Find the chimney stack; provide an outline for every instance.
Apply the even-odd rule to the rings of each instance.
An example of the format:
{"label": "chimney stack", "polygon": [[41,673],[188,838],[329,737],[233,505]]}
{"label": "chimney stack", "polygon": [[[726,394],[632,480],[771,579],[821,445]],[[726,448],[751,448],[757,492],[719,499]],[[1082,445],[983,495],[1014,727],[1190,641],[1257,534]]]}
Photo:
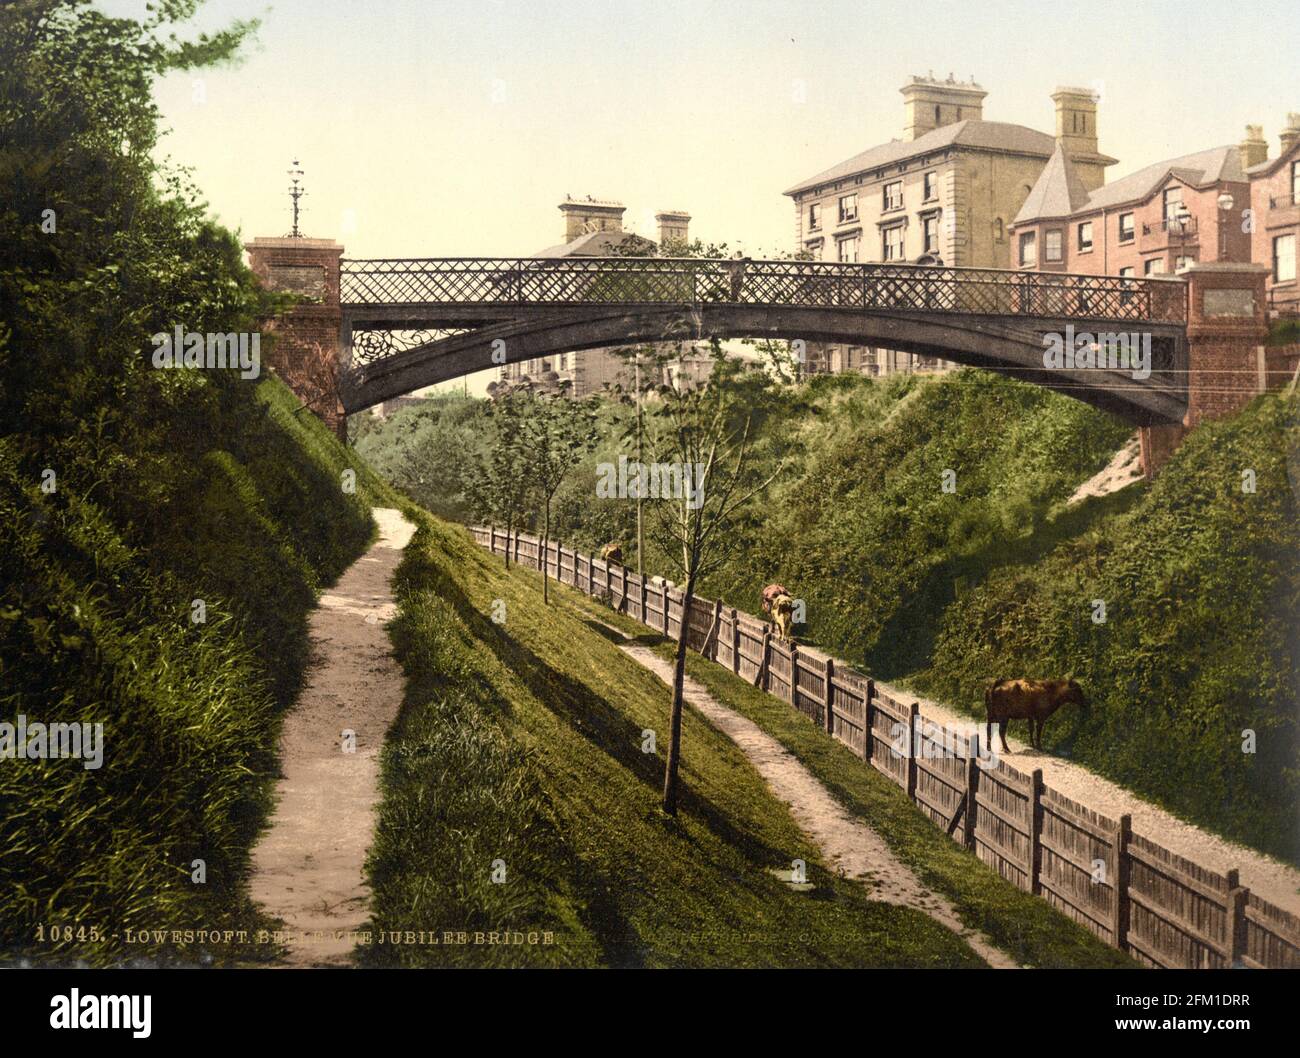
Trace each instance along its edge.
{"label": "chimney stack", "polygon": [[585,234],[600,231],[622,232],[622,218],[625,208],[621,203],[597,200],[589,196],[583,200],[567,197],[558,207],[564,218],[564,242],[570,242]]}
{"label": "chimney stack", "polygon": [[658,231],[658,242],[661,247],[670,243],[686,243],[690,240],[688,234],[689,228],[690,214],[679,211],[662,211],[655,214]]}
{"label": "chimney stack", "polygon": [[1069,87],[1058,87],[1051,97],[1055,105],[1056,127],[1056,139],[1072,159],[1079,156],[1098,155],[1097,117],[1098,95],[1089,89]]}
{"label": "chimney stack", "polygon": [[1268,144],[1263,135],[1262,125],[1247,125],[1245,138],[1241,142],[1238,147],[1241,165],[1243,169],[1259,164],[1267,160],[1268,152]]}
{"label": "chimney stack", "polygon": [[904,97],[905,117],[905,140],[914,140],[929,132],[963,120],[982,120],[982,101],[988,93],[973,81],[959,82],[950,74],[946,81],[938,80],[931,75],[926,77],[914,76],[899,90]]}
{"label": "chimney stack", "polygon": [[1287,116],[1287,123],[1280,135],[1281,152],[1286,153],[1296,142],[1300,135],[1300,113],[1291,112]]}

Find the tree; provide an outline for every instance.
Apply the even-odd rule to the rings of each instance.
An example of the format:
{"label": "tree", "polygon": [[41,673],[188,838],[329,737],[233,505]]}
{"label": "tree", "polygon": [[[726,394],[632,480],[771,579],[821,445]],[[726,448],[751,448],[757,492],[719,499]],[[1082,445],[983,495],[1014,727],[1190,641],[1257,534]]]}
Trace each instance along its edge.
{"label": "tree", "polygon": [[[658,476],[658,501],[650,506],[651,516],[665,553],[673,557],[683,584],[683,614],[677,639],[673,675],[669,741],[663,792],[663,811],[676,814],[684,681],[690,613],[699,579],[721,563],[730,528],[737,513],[781,472],[782,463],[765,479],[755,470],[750,449],[751,414],[745,395],[744,376],[762,369],[724,356],[716,340],[711,343],[712,370],[707,380],[695,386],[683,373],[665,372],[667,380],[657,388],[657,399],[645,407],[648,446],[658,468],[667,467],[668,480],[678,482],[677,494],[664,497],[664,475]],[[641,467],[639,491],[645,488],[646,467]],[[671,367],[672,354],[661,352],[660,357]]]}
{"label": "tree", "polygon": [[523,430],[527,461],[535,487],[535,492],[543,506],[542,564],[544,582],[544,602],[549,602],[549,573],[546,558],[549,546],[552,502],[557,491],[569,473],[594,446],[597,440],[596,409],[591,401],[572,401],[562,393],[555,396],[537,396],[529,400],[529,412]]}
{"label": "tree", "polygon": [[469,484],[468,491],[472,506],[481,517],[504,527],[507,534],[505,565],[509,569],[511,535],[520,529],[534,483],[529,474],[530,458],[528,420],[531,414],[530,405],[537,399],[524,391],[514,391],[495,400],[490,407],[493,436],[482,476]]}

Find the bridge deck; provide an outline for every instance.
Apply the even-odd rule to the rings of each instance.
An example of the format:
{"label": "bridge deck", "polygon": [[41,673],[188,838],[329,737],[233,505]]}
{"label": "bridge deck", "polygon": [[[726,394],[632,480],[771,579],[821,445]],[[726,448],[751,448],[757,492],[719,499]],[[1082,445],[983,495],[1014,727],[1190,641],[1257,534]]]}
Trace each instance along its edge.
{"label": "bridge deck", "polygon": [[903,309],[929,312],[1039,318],[1075,317],[1119,323],[1185,324],[1187,317],[1186,285],[1181,280],[888,264],[846,264],[785,260],[745,261],[685,258],[605,257],[597,258],[481,258],[344,260],[341,264],[341,303],[352,320],[411,317],[411,308],[431,323],[463,320],[465,325],[516,314],[521,307],[560,307],[619,304],[631,306],[720,304],[857,309]]}

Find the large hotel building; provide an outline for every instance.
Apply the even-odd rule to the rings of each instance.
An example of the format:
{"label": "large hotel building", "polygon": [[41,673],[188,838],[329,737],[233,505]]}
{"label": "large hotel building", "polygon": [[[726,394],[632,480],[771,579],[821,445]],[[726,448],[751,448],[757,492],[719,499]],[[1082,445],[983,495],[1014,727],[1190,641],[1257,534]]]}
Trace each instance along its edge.
{"label": "large hotel building", "polygon": [[[982,120],[983,90],[975,84],[915,77],[904,87],[905,138],[874,147],[788,189],[796,210],[797,250],[815,260],[1007,268],[1132,276],[1172,274],[1199,261],[1253,262],[1269,266],[1268,294],[1273,314],[1295,316],[1300,309],[1296,275],[1296,243],[1300,228],[1300,114],[1288,114],[1278,158],[1270,161],[1261,126],[1248,126],[1242,142],[1161,161],[1107,184],[1104,171],[1117,160],[1098,152],[1097,97],[1086,89],[1058,88],[1051,98],[1055,105],[1055,136],[1017,125]],[[946,362],[897,351],[856,346],[814,345],[808,352],[808,371],[858,371],[871,375],[947,368]]]}
{"label": "large hotel building", "polygon": [[[1010,227],[1055,150],[1065,151],[1086,188],[1101,187],[1106,167],[1117,161],[1097,151],[1097,97],[1082,89],[1059,89],[1052,97],[1056,107],[1056,137],[1021,125],[983,120],[983,101],[987,93],[976,83],[914,76],[901,90],[904,101],[904,137],[871,148],[801,182],[785,191],[796,207],[797,250],[815,260],[847,262],[891,262],[976,267],[1010,268]],[[859,371],[872,375],[902,371],[946,369],[946,362],[899,351],[854,346],[812,345],[807,353],[809,371]]]}

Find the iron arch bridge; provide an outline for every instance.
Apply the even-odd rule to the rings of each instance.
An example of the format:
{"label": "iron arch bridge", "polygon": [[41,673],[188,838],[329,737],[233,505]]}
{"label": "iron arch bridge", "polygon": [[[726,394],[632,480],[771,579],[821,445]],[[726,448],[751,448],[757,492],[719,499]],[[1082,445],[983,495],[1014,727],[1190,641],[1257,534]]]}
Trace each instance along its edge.
{"label": "iron arch bridge", "polygon": [[[340,390],[348,414],[425,386],[507,363],[576,350],[677,340],[751,337],[875,346],[939,357],[1056,389],[1140,425],[1181,422],[1187,408],[1187,286],[1180,280],[925,266],[776,261],[602,257],[343,260],[340,268]],[[1149,376],[1124,369],[1044,367],[1046,336],[1067,334],[1067,326],[1076,334],[1131,335],[1150,344]]]}

